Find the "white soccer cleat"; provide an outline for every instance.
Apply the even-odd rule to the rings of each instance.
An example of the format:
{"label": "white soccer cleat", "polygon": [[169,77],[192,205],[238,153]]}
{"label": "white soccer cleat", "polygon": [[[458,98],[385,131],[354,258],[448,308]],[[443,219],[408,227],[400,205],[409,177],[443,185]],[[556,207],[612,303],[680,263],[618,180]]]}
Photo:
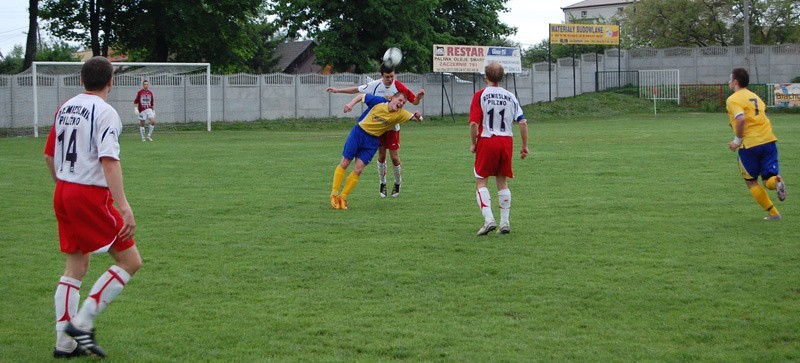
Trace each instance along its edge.
{"label": "white soccer cleat", "polygon": [[769,221],[774,221],[781,220],[782,218],[780,214],[776,214],[778,215],[770,215],[766,217],[764,217],[764,220]]}
{"label": "white soccer cleat", "polygon": [[151,136],[147,136],[147,140],[152,142],[153,140]]}
{"label": "white soccer cleat", "polygon": [[486,235],[497,228],[496,222],[494,221],[489,221],[491,222],[486,222],[479,230],[477,233],[477,236],[481,236]]}
{"label": "white soccer cleat", "polygon": [[510,227],[508,223],[501,223],[501,224],[497,231],[497,234],[509,234],[510,232]]}

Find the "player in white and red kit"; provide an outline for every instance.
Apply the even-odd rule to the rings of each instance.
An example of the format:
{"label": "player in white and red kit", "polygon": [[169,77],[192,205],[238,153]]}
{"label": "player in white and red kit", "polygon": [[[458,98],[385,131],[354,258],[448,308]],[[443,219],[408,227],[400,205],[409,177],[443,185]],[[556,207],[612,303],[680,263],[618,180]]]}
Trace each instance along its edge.
{"label": "player in white and red kit", "polygon": [[[146,137],[148,141],[153,141],[152,136],[154,130],[155,124],[154,97],[153,92],[149,90],[149,81],[145,80],[142,83],[142,88],[138,91],[134,102],[136,106],[135,112],[140,122],[140,133],[141,139],[144,143]],[[145,136],[145,121],[149,120],[149,128]]]}
{"label": "player in white and red kit", "polygon": [[[125,195],[119,155],[120,149],[118,139],[123,127],[117,111],[105,101],[112,84],[114,68],[104,57],[93,57],[84,63],[81,70],[81,80],[86,91],[65,102],[57,111],[44,149],[45,161],[56,184],[53,203],[58,225],[58,232],[61,251],[66,254],[66,268],[54,294],[57,337],[54,358],[69,358],[86,355],[90,352],[102,357],[106,355],[94,339],[94,320],[116,297],[142,264],[141,257],[133,239],[136,227],[134,215]],[[81,283],[87,272],[92,252],[107,250],[116,262],[99,277],[79,310]]]}
{"label": "player in white and red kit", "polygon": [[[364,85],[338,89],[331,87],[327,88],[327,91],[333,93],[364,93],[384,97],[389,99],[398,92],[402,92],[410,103],[418,106],[425,94],[424,89],[420,89],[416,95],[405,86],[400,80],[396,80],[394,67],[389,67],[382,63],[380,67],[381,80],[375,80]],[[400,125],[398,124],[394,129],[386,132],[380,138],[380,145],[378,150],[377,167],[380,182],[379,189],[379,193],[382,198],[387,196],[386,187],[386,151],[388,148],[393,165],[395,180],[394,186],[392,192],[392,197],[396,197],[399,195],[402,182],[401,165],[401,160],[399,156],[400,140]]]}
{"label": "player in white and red kit", "polygon": [[484,236],[498,227],[491,209],[491,198],[487,186],[489,177],[494,175],[497,185],[501,219],[498,233],[503,234],[510,233],[509,219],[511,203],[511,195],[507,179],[514,177],[512,168],[513,150],[513,140],[512,123],[518,122],[522,141],[520,154],[523,159],[528,155],[528,137],[526,120],[519,102],[513,93],[506,90],[499,85],[504,75],[504,68],[498,63],[492,62],[485,67],[485,77],[487,87],[476,92],[473,97],[470,108],[469,119],[471,142],[470,151],[475,154],[474,172],[476,179],[476,199],[484,219],[484,224],[476,234]]}

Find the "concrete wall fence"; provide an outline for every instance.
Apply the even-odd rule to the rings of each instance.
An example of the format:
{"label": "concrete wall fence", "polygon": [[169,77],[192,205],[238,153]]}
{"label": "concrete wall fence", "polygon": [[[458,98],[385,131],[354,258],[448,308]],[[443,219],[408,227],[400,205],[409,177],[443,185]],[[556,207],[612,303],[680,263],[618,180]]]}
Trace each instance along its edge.
{"label": "concrete wall fence", "polygon": [[[595,72],[679,69],[681,84],[725,84],[733,67],[747,67],[751,73],[751,83],[787,83],[800,75],[800,44],[786,44],[769,46],[751,46],[748,53],[743,47],[726,47],[608,50],[601,54],[583,54],[577,58],[560,58],[553,64],[539,63],[517,75],[504,79],[504,86],[516,92],[523,105],[596,91]],[[355,95],[327,93],[326,87],[352,87],[380,77],[377,73],[360,75],[347,73],[330,75],[249,74],[215,75],[211,77],[211,122],[250,121],[265,119],[346,117],[355,117],[355,113],[343,114],[343,106]],[[472,94],[485,85],[480,74],[416,74],[400,73],[397,77],[413,91],[424,88],[427,94],[419,106],[409,105],[409,109],[422,111],[425,116],[449,116],[451,112],[461,114],[468,112]],[[206,122],[206,79],[204,75],[181,76],[163,74],[146,76],[155,94],[158,123]],[[34,126],[32,74],[0,75],[0,128],[26,128]],[[77,75],[40,75],[38,79],[38,126],[48,126],[57,107],[67,99],[83,91]],[[143,77],[122,75],[117,75],[108,101],[117,108],[125,124],[137,123],[133,112],[133,100]]]}

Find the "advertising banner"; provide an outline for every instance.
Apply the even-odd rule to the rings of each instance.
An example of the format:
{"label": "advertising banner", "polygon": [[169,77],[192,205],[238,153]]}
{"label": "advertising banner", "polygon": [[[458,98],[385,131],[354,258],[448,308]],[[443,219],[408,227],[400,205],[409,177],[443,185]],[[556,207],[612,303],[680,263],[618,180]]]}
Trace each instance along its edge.
{"label": "advertising banner", "polygon": [[800,107],[800,83],[791,83],[787,84],[774,84],[774,105],[780,107]]}
{"label": "advertising banner", "polygon": [[618,25],[588,24],[549,24],[550,44],[557,44],[597,45],[620,45],[620,33]]}
{"label": "advertising banner", "polygon": [[519,48],[509,47],[485,46],[459,45],[445,45],[433,44],[433,72],[472,73],[483,73],[485,65],[494,62],[502,64],[506,74],[522,73],[521,57]]}

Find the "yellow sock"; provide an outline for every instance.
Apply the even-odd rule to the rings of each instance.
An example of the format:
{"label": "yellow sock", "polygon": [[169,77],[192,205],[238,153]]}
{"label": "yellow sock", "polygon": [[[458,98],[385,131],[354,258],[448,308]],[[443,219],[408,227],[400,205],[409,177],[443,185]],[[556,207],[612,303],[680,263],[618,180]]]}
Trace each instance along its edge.
{"label": "yellow sock", "polygon": [[341,185],[344,179],[344,178],[346,171],[339,165],[338,164],[335,170],[332,187],[332,195],[338,195],[338,192]]}
{"label": "yellow sock", "polygon": [[345,185],[340,196],[344,199],[348,198],[347,197],[352,191],[356,185],[360,177],[361,176],[353,172],[351,172],[348,176],[345,182]]}
{"label": "yellow sock", "polygon": [[777,177],[773,176],[764,182],[764,186],[768,189],[771,190],[775,190],[776,186],[776,178]]}
{"label": "yellow sock", "polygon": [[778,209],[774,206],[769,197],[766,191],[759,185],[756,185],[749,189],[751,193],[756,201],[764,210],[768,211],[771,216],[777,215],[779,214]]}

